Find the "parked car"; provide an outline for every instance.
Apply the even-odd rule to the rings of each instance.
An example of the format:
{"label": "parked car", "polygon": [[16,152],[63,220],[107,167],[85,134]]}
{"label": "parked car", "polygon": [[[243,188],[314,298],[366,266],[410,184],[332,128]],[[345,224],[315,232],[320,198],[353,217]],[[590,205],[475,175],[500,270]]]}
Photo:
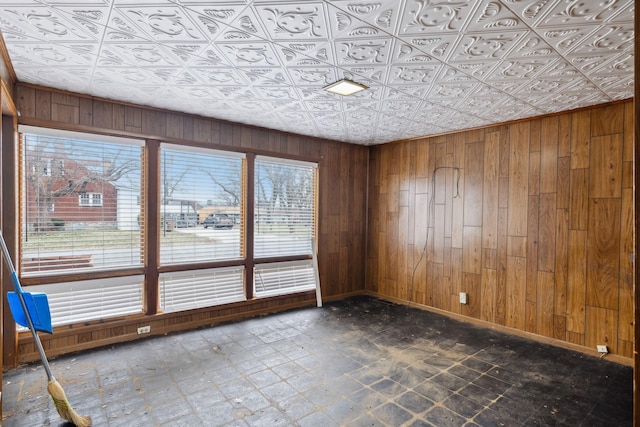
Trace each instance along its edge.
{"label": "parked car", "polygon": [[218,228],[224,228],[229,229],[233,228],[234,224],[234,219],[226,214],[222,213],[213,213],[208,215],[206,219],[204,220],[203,225],[205,229],[209,227]]}

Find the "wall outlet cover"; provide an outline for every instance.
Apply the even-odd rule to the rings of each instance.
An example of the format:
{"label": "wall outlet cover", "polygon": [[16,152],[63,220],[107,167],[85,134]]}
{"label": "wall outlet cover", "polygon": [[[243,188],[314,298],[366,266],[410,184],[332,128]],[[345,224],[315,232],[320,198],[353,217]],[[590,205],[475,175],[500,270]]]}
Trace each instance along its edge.
{"label": "wall outlet cover", "polygon": [[459,300],[461,304],[467,304],[468,302],[468,294],[464,292],[460,292],[459,296]]}

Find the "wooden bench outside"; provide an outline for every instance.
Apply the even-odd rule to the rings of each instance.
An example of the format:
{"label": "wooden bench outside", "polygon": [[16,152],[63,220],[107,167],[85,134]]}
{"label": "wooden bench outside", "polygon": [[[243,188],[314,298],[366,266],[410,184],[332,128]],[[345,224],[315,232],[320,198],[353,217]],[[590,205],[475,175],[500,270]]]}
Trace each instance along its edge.
{"label": "wooden bench outside", "polygon": [[93,267],[91,255],[73,255],[69,256],[39,257],[31,257],[23,258],[22,263],[23,267],[21,272],[37,272],[73,268],[82,268]]}

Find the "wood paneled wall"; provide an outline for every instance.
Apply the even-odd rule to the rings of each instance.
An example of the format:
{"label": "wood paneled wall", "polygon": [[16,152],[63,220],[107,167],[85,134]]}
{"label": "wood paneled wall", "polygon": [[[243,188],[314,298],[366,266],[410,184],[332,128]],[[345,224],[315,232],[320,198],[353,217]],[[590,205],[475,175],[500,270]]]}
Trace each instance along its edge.
{"label": "wood paneled wall", "polygon": [[[367,268],[367,289],[385,297],[419,304],[593,349],[599,344],[607,344],[610,352],[625,358],[633,357],[634,327],[633,287],[634,283],[633,102],[627,102],[443,136],[377,146],[370,150],[370,167]],[[468,304],[459,303],[459,292],[468,293]]]}
{"label": "wood paneled wall", "polygon": [[[296,135],[175,112],[165,111],[73,94],[25,84],[17,84],[16,100],[20,124],[156,139],[221,149],[225,148],[318,161],[319,167],[319,215],[318,257],[323,298],[335,298],[363,291],[365,266],[364,258],[365,242],[368,147]],[[297,297],[275,298],[268,302],[251,302],[236,304],[222,310],[218,308],[200,310],[180,316],[173,315],[154,320],[153,332],[162,333],[231,319],[235,314],[239,317],[272,311],[315,302],[314,294],[304,294]],[[60,333],[56,330],[57,341],[49,340],[45,344],[52,355],[135,338],[135,325],[150,320],[139,319],[123,323],[119,321],[110,326],[108,322],[99,328],[93,327]],[[33,353],[29,337],[20,340],[25,346],[19,350],[21,361],[38,357]]]}

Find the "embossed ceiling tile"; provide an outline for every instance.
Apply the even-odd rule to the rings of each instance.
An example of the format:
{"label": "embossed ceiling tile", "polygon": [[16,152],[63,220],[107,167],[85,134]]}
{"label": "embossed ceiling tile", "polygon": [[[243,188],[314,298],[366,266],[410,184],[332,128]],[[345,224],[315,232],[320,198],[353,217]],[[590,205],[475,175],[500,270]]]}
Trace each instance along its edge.
{"label": "embossed ceiling tile", "polygon": [[40,4],[27,7],[21,5],[3,6],[0,15],[0,24],[6,40],[14,39],[53,42],[95,42],[101,34],[95,34],[92,28],[88,28],[84,20],[76,21],[70,16],[54,8]]}
{"label": "embossed ceiling tile", "polygon": [[253,92],[257,95],[258,99],[268,100],[274,101],[274,105],[277,109],[281,106],[280,104],[284,101],[298,100],[297,93],[294,88],[290,87],[271,87],[257,86],[259,87],[254,87]]}
{"label": "embossed ceiling tile", "polygon": [[595,55],[590,53],[570,54],[566,56],[569,62],[581,72],[586,75],[588,75],[618,55],[614,52],[603,52]]}
{"label": "embossed ceiling tile", "polygon": [[464,100],[464,105],[460,105],[459,108],[468,108],[476,110],[490,108],[495,104],[501,102],[503,98],[509,96],[502,92],[486,85],[479,85],[473,89]]}
{"label": "embossed ceiling tile", "polygon": [[576,67],[562,58],[552,62],[552,63],[544,69],[542,74],[546,77],[554,78],[555,77],[569,77],[573,76],[582,77]]}
{"label": "embossed ceiling tile", "polygon": [[509,58],[557,58],[558,54],[552,48],[541,36],[533,31],[529,31],[522,36],[518,43],[517,42],[509,53]]}
{"label": "embossed ceiling tile", "polygon": [[598,25],[586,25],[579,27],[563,27],[563,26],[552,28],[536,29],[536,31],[553,49],[561,54],[567,54],[572,51],[577,47],[582,44],[582,40],[590,34],[598,29]]}
{"label": "embossed ceiling tile", "polygon": [[429,93],[428,98],[434,102],[443,105],[444,99],[457,99],[458,101],[465,97],[477,89],[479,83],[475,81],[468,81],[446,82],[440,81],[434,84],[433,84]]}
{"label": "embossed ceiling tile", "polygon": [[286,65],[297,66],[330,65],[334,63],[334,57],[331,44],[326,42],[299,41],[283,42],[273,46],[279,54],[281,61]]}
{"label": "embossed ceiling tile", "polygon": [[556,4],[565,0],[502,0],[502,3],[515,13],[514,14],[520,18],[529,25],[533,26],[542,20]]}
{"label": "embossed ceiling tile", "polygon": [[333,67],[325,66],[327,67],[290,67],[287,69],[287,73],[293,81],[295,85],[305,86],[312,85],[320,88],[325,86],[338,80],[336,69]]}
{"label": "embossed ceiling tile", "polygon": [[621,24],[606,25],[599,28],[582,41],[581,45],[576,47],[573,51],[575,53],[580,53],[599,54],[603,52],[614,52],[618,53],[627,51],[632,53],[634,42],[634,23],[619,23]]}
{"label": "embossed ceiling tile", "polygon": [[222,34],[230,29],[237,31],[239,29],[230,27],[231,22],[238,17],[248,7],[241,2],[228,2],[211,4],[211,1],[207,4],[195,4],[183,2],[184,6],[184,12],[199,29],[202,33],[206,35],[208,40],[213,40],[217,38]]}
{"label": "embossed ceiling tile", "polygon": [[102,67],[94,73],[94,77],[114,83],[121,83],[127,85],[138,85],[142,84],[159,85],[165,84],[166,80],[160,76],[152,69],[148,69],[133,67]]}
{"label": "embossed ceiling tile", "polygon": [[394,115],[401,117],[411,117],[416,109],[421,105],[421,100],[410,101],[404,100],[400,101],[396,100],[388,100],[386,101],[382,101],[382,108],[387,114]]}
{"label": "embossed ceiling tile", "polygon": [[98,65],[107,67],[114,66],[126,66],[133,67],[137,66],[146,67],[152,66],[167,67],[176,67],[181,66],[181,61],[168,50],[162,46],[155,43],[108,43],[102,44],[98,59]]}
{"label": "embossed ceiling tile", "polygon": [[37,44],[21,44],[16,46],[10,50],[13,66],[29,68],[34,66],[38,67],[47,65],[66,68],[71,67],[86,66],[88,70],[93,67],[93,58],[95,45],[89,44],[84,44],[41,43]]}
{"label": "embossed ceiling tile", "polygon": [[268,4],[256,3],[252,6],[261,20],[266,29],[266,33],[271,40],[277,41],[300,40],[329,40],[329,35],[325,17],[326,15],[325,4],[320,1],[307,1],[305,2],[287,2]]}
{"label": "embossed ceiling tile", "polygon": [[256,87],[261,86],[275,86],[292,85],[292,81],[283,68],[257,67],[253,67],[238,69],[240,73],[244,74],[245,79],[250,82],[252,86]]}
{"label": "embossed ceiling tile", "polygon": [[349,113],[353,111],[361,110],[372,111],[376,111],[376,112],[380,110],[380,101],[347,101],[343,103],[343,110],[345,114]]}
{"label": "embossed ceiling tile", "polygon": [[627,4],[623,7],[620,8],[616,16],[612,17],[609,21],[609,23],[628,22],[633,22],[635,14],[635,0],[627,0]]}
{"label": "embossed ceiling tile", "polygon": [[432,56],[428,54],[420,47],[404,42],[399,41],[395,43],[395,46],[389,63],[402,64],[413,64],[436,63],[441,63]]}
{"label": "embossed ceiling tile", "polygon": [[[413,56],[419,57],[423,54],[435,59],[444,61],[448,58],[456,45],[458,38],[458,34],[453,34],[434,32],[435,33],[410,36],[404,36],[398,39],[405,41],[405,43],[418,49]],[[397,62],[399,56],[397,53],[392,61]],[[403,48],[403,46],[399,43],[396,44]],[[411,54],[408,58],[412,58]],[[402,51],[398,53],[403,53]]]}
{"label": "embossed ceiling tile", "polygon": [[427,122],[436,123],[443,117],[447,116],[450,112],[449,110],[438,105],[431,103],[425,103],[417,109],[412,119],[421,122]]}
{"label": "embossed ceiling tile", "polygon": [[187,8],[192,15],[192,19],[200,24],[213,39],[230,41],[237,40],[250,41],[267,40],[268,36],[261,24],[259,19],[251,8],[236,4],[232,5],[222,4],[216,3],[215,5],[211,5]]}
{"label": "embossed ceiling tile", "polygon": [[239,42],[220,43],[217,46],[231,64],[240,67],[266,67],[273,66],[278,67],[281,65],[277,55],[272,46],[266,42],[245,43]]}
{"label": "embossed ceiling tile", "polygon": [[439,75],[442,65],[438,63],[434,64],[419,64],[395,65],[391,66],[389,74],[386,83],[390,85],[412,85],[429,84],[435,81]]}
{"label": "embossed ceiling tile", "polygon": [[[182,7],[162,4],[143,6],[132,5],[128,6],[118,4],[114,5],[112,14],[118,13],[118,16],[123,19],[125,24],[128,23],[136,27],[143,37],[160,42],[195,42],[200,41],[205,43],[208,41],[207,34],[200,30],[199,26],[192,20],[186,10]],[[111,24],[117,16],[114,15]]]}
{"label": "embossed ceiling tile", "polygon": [[382,99],[412,99],[416,98],[423,99],[428,91],[429,87],[426,85],[396,85],[393,87],[386,87]]}
{"label": "embossed ceiling tile", "polygon": [[478,1],[478,7],[470,18],[465,29],[465,33],[471,33],[478,32],[484,34],[488,32],[499,32],[507,30],[520,29],[526,29],[527,27],[520,18],[499,1],[495,0],[493,1]]}
{"label": "embossed ceiling tile", "polygon": [[393,39],[389,38],[373,38],[369,39],[358,39],[338,40],[334,42],[334,50],[338,65],[348,66],[353,65],[384,65],[390,62],[391,53],[393,45]]}
{"label": "embossed ceiling tile", "polygon": [[210,68],[191,68],[192,73],[205,83],[214,86],[230,86],[247,85],[248,81],[244,77],[243,73],[233,68]]}
{"label": "embossed ceiling tile", "polygon": [[461,80],[478,80],[483,81],[501,64],[501,60],[486,60],[484,61],[465,61],[453,63],[450,64],[453,65],[457,68],[457,72],[455,74],[448,67],[448,74],[453,78]]}
{"label": "embossed ceiling tile", "polygon": [[428,0],[406,0],[399,28],[396,34],[401,35],[413,34],[417,35],[424,34],[431,34],[445,32],[458,33],[464,28],[469,17],[477,6],[475,2],[462,1]]}
{"label": "embossed ceiling tile", "polygon": [[[384,85],[387,77],[388,69],[386,66],[363,65],[357,66],[350,66],[338,68],[337,71],[338,78],[345,78],[369,86],[369,90],[377,91]],[[355,94],[363,95],[366,91]]]}
{"label": "embossed ceiling tile", "polygon": [[366,2],[368,3],[349,1],[327,6],[328,18],[328,23],[330,27],[330,35],[332,39],[343,38],[362,38],[386,36],[393,33],[393,18],[394,12],[392,8],[384,5],[378,1]]}
{"label": "embossed ceiling tile", "polygon": [[366,127],[372,126],[374,123],[378,115],[378,112],[374,110],[364,109],[354,109],[345,113],[345,120],[355,125]]}
{"label": "embossed ceiling tile", "polygon": [[401,0],[375,0],[369,1],[347,0],[334,0],[333,4],[335,8],[339,8],[343,13],[367,23],[387,33],[395,34],[402,8]]}
{"label": "embossed ceiling tile", "polygon": [[536,59],[534,58],[508,60],[504,60],[497,65],[485,79],[486,82],[491,84],[495,81],[512,80],[520,81],[524,82],[534,77],[538,74],[553,61],[553,58],[548,57]]}
{"label": "embossed ceiling tile", "polygon": [[576,27],[585,24],[602,24],[624,7],[626,6],[626,0],[605,0],[598,2],[593,2],[578,0],[563,0],[556,3],[548,10],[543,18],[538,23],[538,27],[557,26]]}
{"label": "embossed ceiling tile", "polygon": [[87,93],[90,88],[91,77],[91,70],[86,68],[75,68],[71,67],[67,69],[57,69],[50,67],[27,67],[21,73],[21,80],[28,83],[41,84],[42,81],[46,81],[58,88],[65,90],[74,91],[81,93]]}
{"label": "embossed ceiling tile", "polygon": [[311,101],[304,101],[305,109],[310,112],[316,113],[321,112],[335,112],[340,111],[341,106],[340,105],[340,101],[334,100],[335,101],[329,100],[315,100]]}
{"label": "embossed ceiling tile", "polygon": [[227,59],[217,48],[215,44],[211,44],[202,50],[192,62],[189,66],[198,67],[210,67],[229,66],[233,65]]}
{"label": "embossed ceiling tile", "polygon": [[526,31],[504,31],[499,33],[471,34],[464,34],[460,36],[454,51],[450,54],[449,62],[452,63],[463,61],[487,61],[498,60],[504,57],[524,37],[529,33]]}
{"label": "embossed ceiling tile", "polygon": [[571,76],[559,76],[555,77],[542,77],[533,79],[522,86],[512,95],[521,99],[526,99],[528,101],[542,95],[548,94],[561,91],[565,87],[572,84],[575,77]]}

